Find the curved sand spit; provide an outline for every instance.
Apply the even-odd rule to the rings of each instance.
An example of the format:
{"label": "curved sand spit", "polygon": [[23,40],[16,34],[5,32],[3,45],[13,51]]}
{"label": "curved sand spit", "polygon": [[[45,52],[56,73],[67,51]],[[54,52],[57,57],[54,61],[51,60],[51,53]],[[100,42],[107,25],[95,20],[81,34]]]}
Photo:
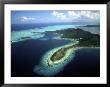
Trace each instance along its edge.
{"label": "curved sand spit", "polygon": [[59,60],[57,61],[52,62],[51,59],[50,59],[55,52],[62,48],[68,47],[73,45],[73,43],[71,43],[69,44],[55,48],[51,50],[50,50],[46,53],[44,55],[41,60],[39,64],[34,67],[34,72],[40,75],[47,76],[52,76],[58,73],[63,70],[66,65],[74,58],[75,54],[75,48],[74,47],[70,49],[67,50],[65,56]]}

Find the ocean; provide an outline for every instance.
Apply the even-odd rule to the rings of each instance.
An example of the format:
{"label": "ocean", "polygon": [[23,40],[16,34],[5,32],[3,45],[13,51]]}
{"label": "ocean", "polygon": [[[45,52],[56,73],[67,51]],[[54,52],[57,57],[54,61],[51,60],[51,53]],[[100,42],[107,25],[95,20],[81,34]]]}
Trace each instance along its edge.
{"label": "ocean", "polygon": [[[54,35],[45,35],[44,32],[48,30],[53,31],[58,29],[71,28],[76,28],[79,24],[77,25],[76,23],[76,26],[72,24],[60,24],[54,23],[56,24],[51,23],[53,24],[17,24],[12,25],[11,29],[12,31],[11,40],[12,38],[11,51],[11,76],[14,77],[42,77],[43,75],[38,74],[33,71],[34,67],[41,62],[41,59],[44,54],[48,51],[54,48],[68,44],[72,41],[69,40],[63,40],[58,38],[59,36],[58,34]],[[83,48],[81,49],[80,49],[75,52],[75,56],[73,60],[68,63],[60,72],[52,76],[57,77],[99,77],[100,75],[100,48]],[[33,35],[33,31],[34,33],[36,35]],[[99,29],[97,26],[96,29]],[[35,32],[37,29],[37,33]],[[99,33],[98,30],[97,33]],[[40,31],[40,35],[39,33]],[[88,28],[89,30],[89,27]],[[90,33],[90,30],[89,31]],[[27,38],[24,38],[25,37]],[[20,39],[21,38],[23,39]]]}

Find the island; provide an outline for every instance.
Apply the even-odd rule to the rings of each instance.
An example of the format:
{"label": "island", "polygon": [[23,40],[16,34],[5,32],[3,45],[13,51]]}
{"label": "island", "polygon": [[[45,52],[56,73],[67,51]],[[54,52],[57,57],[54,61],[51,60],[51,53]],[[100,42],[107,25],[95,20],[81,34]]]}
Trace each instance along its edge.
{"label": "island", "polygon": [[64,57],[68,49],[69,49],[73,48],[74,44],[73,46],[65,47],[60,49],[56,52],[54,53],[50,59],[52,60],[50,61],[54,61],[52,62],[59,60]]}
{"label": "island", "polygon": [[79,28],[75,29],[74,28],[70,28],[68,29],[60,30],[52,31],[48,31],[45,33],[57,33],[61,35],[60,38],[64,39],[62,38],[69,39],[73,39],[79,41],[79,43],[75,46],[81,46],[85,47],[83,46],[95,47],[99,47],[100,45],[100,35],[91,33],[92,32],[86,31],[85,31]]}

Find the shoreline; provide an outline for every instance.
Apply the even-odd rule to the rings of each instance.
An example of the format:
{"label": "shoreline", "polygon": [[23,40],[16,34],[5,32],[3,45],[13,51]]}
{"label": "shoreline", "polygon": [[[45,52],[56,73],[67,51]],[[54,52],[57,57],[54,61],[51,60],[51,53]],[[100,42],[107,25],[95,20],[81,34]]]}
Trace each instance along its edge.
{"label": "shoreline", "polygon": [[[77,42],[75,43],[70,43],[66,45],[56,48],[57,50],[53,52],[51,51],[53,50],[49,51],[53,53],[51,55],[47,60],[47,62],[49,66],[54,65],[52,64],[57,64],[63,62],[68,59],[71,55],[71,54],[75,53],[76,47],[75,49],[74,45],[78,43]],[[65,54],[60,60],[52,61],[51,59],[54,53],[55,53],[61,49],[62,48],[71,47],[69,46],[73,46],[74,47],[72,48],[67,49],[66,53]]]}
{"label": "shoreline", "polygon": [[74,47],[77,49],[89,48],[101,48],[99,47],[89,47],[85,46],[87,47]]}
{"label": "shoreline", "polygon": [[68,58],[71,54],[75,52],[74,48],[70,48],[72,49],[68,49],[64,56],[64,58],[63,56],[60,60],[52,61],[50,57],[48,60],[48,65],[51,66],[51,65],[61,63],[68,59]]}

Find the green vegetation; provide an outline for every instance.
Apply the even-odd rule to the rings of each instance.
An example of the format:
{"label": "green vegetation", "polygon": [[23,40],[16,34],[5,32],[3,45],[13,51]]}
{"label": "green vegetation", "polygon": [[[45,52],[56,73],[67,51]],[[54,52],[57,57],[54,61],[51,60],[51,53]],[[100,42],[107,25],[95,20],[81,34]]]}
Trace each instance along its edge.
{"label": "green vegetation", "polygon": [[68,47],[62,48],[58,50],[58,51],[54,53],[50,59],[52,60],[50,61],[54,61],[52,62],[59,60],[64,57],[68,49],[74,48],[72,47],[74,46],[70,46]]}
{"label": "green vegetation", "polygon": [[53,62],[57,60],[59,60],[65,56],[66,52],[67,51],[63,48],[61,48],[61,49],[54,53],[50,59],[52,60],[50,61],[54,61]]}

